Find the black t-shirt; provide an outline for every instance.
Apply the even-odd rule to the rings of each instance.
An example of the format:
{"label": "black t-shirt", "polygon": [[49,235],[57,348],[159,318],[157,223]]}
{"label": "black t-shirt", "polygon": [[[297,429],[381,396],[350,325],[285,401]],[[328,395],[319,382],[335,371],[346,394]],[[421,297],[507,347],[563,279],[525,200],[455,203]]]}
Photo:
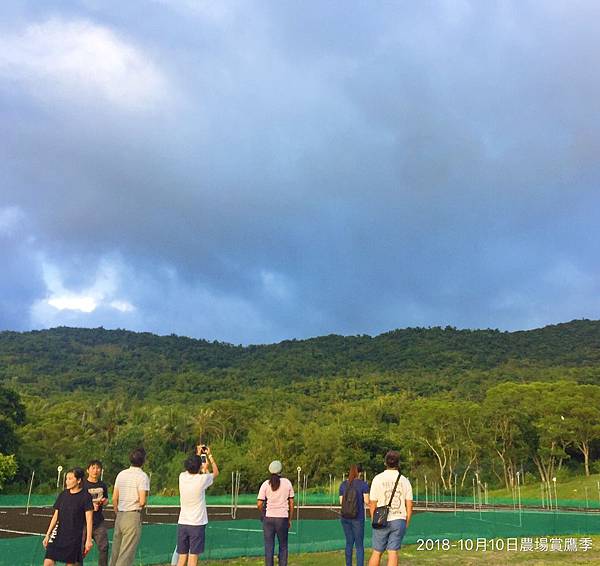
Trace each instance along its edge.
{"label": "black t-shirt", "polygon": [[60,493],[53,507],[59,511],[58,520],[58,534],[62,542],[78,540],[81,545],[82,534],[85,527],[85,512],[89,510],[93,510],[93,505],[91,497],[88,492],[84,489],[76,493],[71,493],[68,489]]}
{"label": "black t-shirt", "polygon": [[[83,484],[84,489],[89,493],[93,501],[108,498],[108,489],[107,484],[102,481],[92,482],[86,479]],[[101,523],[104,519],[102,509],[102,505],[100,505],[99,510],[93,512],[93,525],[94,527]]]}

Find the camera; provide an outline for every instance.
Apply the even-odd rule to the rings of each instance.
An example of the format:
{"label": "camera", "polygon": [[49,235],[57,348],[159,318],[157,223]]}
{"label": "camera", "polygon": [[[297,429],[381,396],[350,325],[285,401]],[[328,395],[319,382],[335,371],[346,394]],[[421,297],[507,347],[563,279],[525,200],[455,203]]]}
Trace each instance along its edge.
{"label": "camera", "polygon": [[202,464],[206,464],[207,462],[208,447],[206,445],[202,444],[197,446],[196,450],[196,454],[200,456],[201,462]]}

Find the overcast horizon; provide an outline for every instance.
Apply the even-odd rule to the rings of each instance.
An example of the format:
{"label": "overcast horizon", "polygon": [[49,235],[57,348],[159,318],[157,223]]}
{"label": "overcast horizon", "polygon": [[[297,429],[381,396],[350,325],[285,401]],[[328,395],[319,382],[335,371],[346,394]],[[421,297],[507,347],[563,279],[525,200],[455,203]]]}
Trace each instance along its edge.
{"label": "overcast horizon", "polygon": [[476,329],[525,330],[582,318],[600,319],[600,159],[600,74],[597,70],[599,3],[594,1],[420,2],[379,3],[174,0],[51,0],[44,2],[7,0],[0,7],[0,108],[3,132],[0,144],[0,330],[22,331],[60,326],[118,328],[252,345],[326,335],[379,334],[396,328],[442,326]]}

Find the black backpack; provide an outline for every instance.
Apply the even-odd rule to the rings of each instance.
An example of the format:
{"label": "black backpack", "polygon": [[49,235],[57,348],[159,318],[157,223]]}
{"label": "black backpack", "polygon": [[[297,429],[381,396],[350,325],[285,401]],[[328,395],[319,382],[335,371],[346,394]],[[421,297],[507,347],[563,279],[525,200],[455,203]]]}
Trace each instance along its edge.
{"label": "black backpack", "polygon": [[358,500],[359,494],[357,490],[352,484],[352,482],[348,482],[346,489],[342,497],[341,510],[341,514],[342,518],[349,519],[356,519],[358,516],[358,507],[359,509]]}

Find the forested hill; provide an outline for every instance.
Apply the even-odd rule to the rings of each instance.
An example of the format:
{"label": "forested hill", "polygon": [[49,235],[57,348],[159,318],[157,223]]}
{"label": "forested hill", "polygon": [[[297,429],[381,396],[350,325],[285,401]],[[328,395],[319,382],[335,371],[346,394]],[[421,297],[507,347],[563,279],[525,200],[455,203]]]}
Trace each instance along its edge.
{"label": "forested hill", "polygon": [[119,330],[65,328],[20,333],[7,331],[0,332],[0,382],[39,394],[78,390],[89,391],[132,388],[140,396],[163,390],[204,392],[211,398],[225,385],[233,391],[267,384],[278,386],[300,381],[344,378],[348,377],[390,384],[417,383],[417,392],[434,392],[455,387],[465,380],[475,386],[480,381],[547,379],[570,376],[580,381],[600,384],[600,321],[578,320],[528,331],[502,332],[495,330],[458,330],[454,328],[412,328],[391,331],[375,337],[332,335],[304,340],[288,340],[277,344],[246,347],[175,336],[163,336]]}
{"label": "forested hill", "polygon": [[[530,331],[460,330],[453,328],[401,329],[375,336],[329,336],[248,347],[173,336],[162,336],[118,330],[62,328],[31,332],[0,332],[0,457],[18,467],[12,489],[24,491],[33,469],[49,491],[53,489],[57,465],[80,465],[93,457],[102,459],[112,475],[126,464],[130,447],[143,444],[151,455],[148,464],[156,490],[176,490],[182,460],[201,436],[214,447],[224,471],[215,488],[225,493],[230,472],[242,469],[245,489],[254,490],[264,476],[264,463],[276,458],[302,466],[315,482],[327,483],[329,474],[338,474],[352,462],[363,461],[370,476],[380,470],[382,454],[391,446],[401,447],[410,474],[437,475],[443,484],[451,486],[456,473],[462,474],[461,490],[470,469],[480,469],[485,481],[508,486],[519,465],[531,476],[546,481],[564,461],[574,472],[593,469],[599,459],[597,430],[586,425],[599,422],[600,376],[600,321],[581,320]],[[447,462],[438,460],[432,446],[456,455]],[[278,439],[276,453],[273,444],[264,439]]]}

